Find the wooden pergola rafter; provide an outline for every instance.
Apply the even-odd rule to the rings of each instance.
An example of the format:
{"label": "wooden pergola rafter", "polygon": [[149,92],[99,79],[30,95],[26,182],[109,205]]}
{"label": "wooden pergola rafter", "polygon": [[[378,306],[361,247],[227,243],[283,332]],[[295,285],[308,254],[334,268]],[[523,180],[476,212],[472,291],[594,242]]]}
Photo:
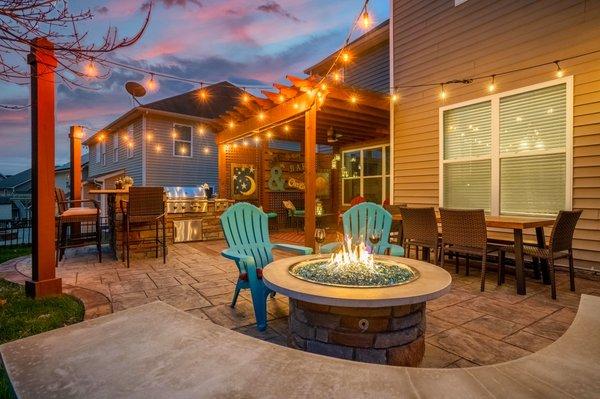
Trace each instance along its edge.
{"label": "wooden pergola rafter", "polygon": [[[216,141],[221,147],[261,132],[272,130],[284,124],[289,127],[283,135],[278,129],[274,138],[302,142],[305,158],[305,210],[314,209],[316,197],[316,144],[329,144],[338,147],[358,142],[389,138],[389,116],[390,102],[389,95],[361,89],[313,76],[303,78],[287,75],[290,85],[274,84],[274,91],[261,91],[265,98],[248,95],[248,99],[214,121],[218,132]],[[314,212],[306,212],[305,221],[305,245],[314,246],[313,232],[316,224]]]}

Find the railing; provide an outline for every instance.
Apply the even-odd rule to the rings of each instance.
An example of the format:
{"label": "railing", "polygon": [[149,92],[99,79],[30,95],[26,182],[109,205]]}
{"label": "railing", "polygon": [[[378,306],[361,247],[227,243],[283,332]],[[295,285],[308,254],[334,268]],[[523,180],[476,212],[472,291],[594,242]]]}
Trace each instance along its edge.
{"label": "railing", "polygon": [[32,236],[32,232],[31,219],[21,219],[19,220],[0,221],[0,247],[7,247],[25,245],[31,244]]}

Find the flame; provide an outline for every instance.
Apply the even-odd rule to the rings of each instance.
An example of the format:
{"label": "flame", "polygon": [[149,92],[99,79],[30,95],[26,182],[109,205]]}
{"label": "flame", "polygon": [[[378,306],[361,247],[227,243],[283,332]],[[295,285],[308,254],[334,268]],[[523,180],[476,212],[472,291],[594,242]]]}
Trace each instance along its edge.
{"label": "flame", "polygon": [[350,265],[356,265],[373,270],[375,267],[373,255],[368,250],[363,240],[357,245],[353,245],[351,237],[346,236],[342,246],[341,250],[331,255],[328,265],[334,272],[341,270]]}

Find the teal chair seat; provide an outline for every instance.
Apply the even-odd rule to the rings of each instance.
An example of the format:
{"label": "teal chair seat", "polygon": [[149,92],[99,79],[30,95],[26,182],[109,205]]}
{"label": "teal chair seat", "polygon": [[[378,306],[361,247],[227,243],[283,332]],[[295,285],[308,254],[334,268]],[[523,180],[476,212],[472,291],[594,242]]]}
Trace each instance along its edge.
{"label": "teal chair seat", "polygon": [[235,306],[239,293],[243,289],[250,289],[258,329],[263,332],[267,326],[266,300],[269,294],[275,293],[267,288],[262,281],[262,269],[268,266],[273,260],[272,249],[279,249],[303,255],[312,254],[312,248],[287,244],[272,244],[269,237],[268,224],[268,216],[258,208],[248,203],[240,202],[230,207],[220,217],[221,223],[225,238],[229,248],[222,251],[221,255],[235,262],[239,271],[239,275],[232,300],[231,307]]}
{"label": "teal chair seat", "polygon": [[266,214],[269,220],[270,219],[277,218],[278,216],[279,215],[275,212],[267,212]]}
{"label": "teal chair seat", "polygon": [[[363,202],[348,209],[342,216],[344,235],[351,238],[354,244],[364,241],[374,254],[389,254],[393,256],[404,256],[404,248],[398,245],[389,243],[389,239],[392,221],[392,215],[381,206],[377,204],[369,202]],[[340,243],[328,243],[321,246],[321,253],[331,253],[335,251],[340,247]],[[370,242],[369,237],[372,231],[380,231],[380,239],[378,243],[374,244]]]}

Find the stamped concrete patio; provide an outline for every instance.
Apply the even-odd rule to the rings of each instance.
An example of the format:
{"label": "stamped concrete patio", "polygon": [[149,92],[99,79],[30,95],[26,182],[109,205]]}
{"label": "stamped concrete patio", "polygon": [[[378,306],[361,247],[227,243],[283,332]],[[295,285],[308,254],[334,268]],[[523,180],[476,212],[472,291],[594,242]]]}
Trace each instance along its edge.
{"label": "stamped concrete patio", "polygon": [[[196,316],[245,334],[281,345],[286,345],[287,325],[287,298],[279,295],[268,301],[269,328],[263,333],[256,331],[251,299],[248,292],[243,292],[235,309],[229,307],[237,274],[234,263],[221,257],[219,252],[227,246],[223,241],[171,245],[167,263],[152,259],[136,259],[128,270],[122,262],[112,260],[106,255],[104,263],[98,263],[93,250],[81,249],[68,251],[66,259],[60,264],[57,273],[63,280],[65,291],[79,297],[86,306],[86,319],[137,306],[157,300],[161,300]],[[479,274],[475,270],[470,277],[453,274],[453,267],[448,269],[453,275],[452,291],[440,299],[429,302],[427,311],[426,353],[421,367],[464,367],[493,364],[521,357],[545,347],[563,334],[574,318],[581,293],[600,295],[600,281],[576,279],[577,293],[568,291],[567,274],[558,274],[558,301],[550,300],[549,287],[528,279],[526,296],[516,296],[513,276],[507,276],[507,284],[501,287],[495,285],[495,273],[490,273],[485,293],[479,293]],[[30,258],[19,258],[0,265],[0,278],[21,282],[31,273]],[[273,233],[273,242],[295,241],[294,233]],[[288,255],[277,251],[275,257]]]}

